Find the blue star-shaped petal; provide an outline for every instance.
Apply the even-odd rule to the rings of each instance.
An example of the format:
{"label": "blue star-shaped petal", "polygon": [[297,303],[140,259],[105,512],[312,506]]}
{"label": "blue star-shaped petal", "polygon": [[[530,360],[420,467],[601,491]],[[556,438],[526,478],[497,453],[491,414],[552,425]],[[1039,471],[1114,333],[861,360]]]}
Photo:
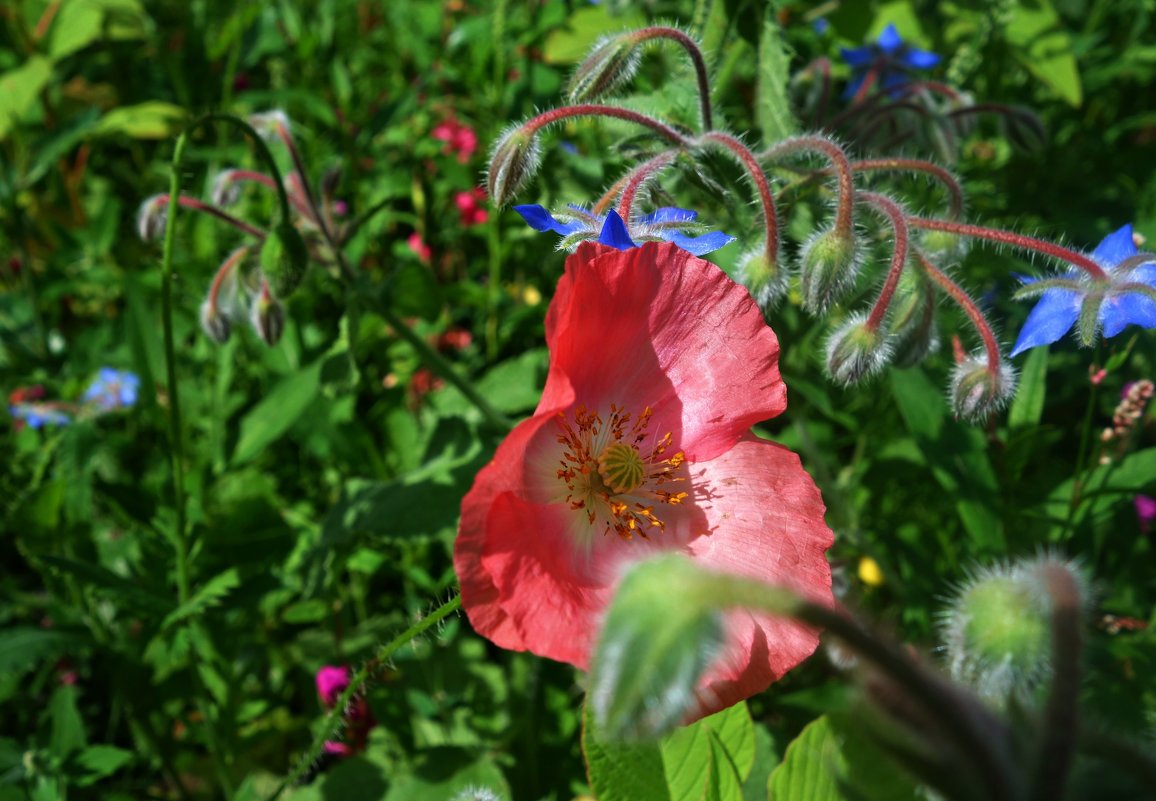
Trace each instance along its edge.
{"label": "blue star-shaped petal", "polygon": [[906,44],[893,25],[889,24],[874,43],[853,49],[841,48],[841,53],[845,62],[853,68],[853,77],[844,92],[844,98],[849,99],[855,96],[870,75],[885,90],[892,90],[908,82],[908,75],[911,70],[925,70],[936,66],[942,58],[937,54],[913,48]]}
{"label": "blue star-shaped petal", "polygon": [[695,236],[684,233],[682,229],[695,226],[698,212],[674,207],[661,207],[654,212],[637,219],[632,236],[631,228],[613,208],[605,215],[595,215],[579,207],[571,206],[569,211],[560,213],[560,220],[539,204],[527,204],[513,207],[531,227],[540,232],[552,231],[565,238],[580,233],[579,240],[593,240],[620,250],[626,250],[637,246],[635,239],[646,241],[662,240],[669,241],[697,256],[705,255],[732,242],[736,238],[721,232],[710,232]]}
{"label": "blue star-shaped petal", "polygon": [[132,372],[102,367],[97,378],[89,385],[84,394],[85,402],[93,404],[102,411],[111,411],[115,409],[130,407],[136,403],[141,379]]}
{"label": "blue star-shaped petal", "polygon": [[[1098,320],[1105,337],[1114,337],[1129,325],[1139,325],[1146,328],[1156,328],[1156,300],[1142,292],[1112,291],[1112,287],[1124,284],[1142,284],[1156,289],[1156,257],[1137,266],[1122,267],[1123,263],[1138,254],[1134,241],[1132,225],[1128,224],[1109,235],[1096,247],[1090,256],[1106,271],[1108,282],[1098,312]],[[1086,294],[1076,289],[1054,287],[1043,291],[1037,304],[1027,318],[1011,353],[1014,357],[1027,349],[1056,342],[1078,322]],[[1063,280],[1083,283],[1088,282],[1089,290],[1094,289],[1085,273],[1073,271],[1060,276]],[[1041,279],[1023,278],[1025,285]]]}

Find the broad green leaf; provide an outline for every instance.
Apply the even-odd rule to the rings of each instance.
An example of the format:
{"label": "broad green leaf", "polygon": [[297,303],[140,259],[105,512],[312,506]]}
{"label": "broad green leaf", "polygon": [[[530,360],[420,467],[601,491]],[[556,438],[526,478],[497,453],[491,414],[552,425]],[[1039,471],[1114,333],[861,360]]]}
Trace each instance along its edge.
{"label": "broad green leaf", "polygon": [[667,782],[662,753],[657,743],[629,744],[603,741],[599,739],[592,712],[592,707],[588,702],[584,707],[583,726],[581,742],[591,788],[598,801],[673,801]]}
{"label": "broad green leaf", "polygon": [[755,746],[754,726],[744,702],[678,730],[664,739],[661,748],[665,771],[672,801],[691,801],[696,798],[714,801],[742,801],[742,786],[753,765]]}
{"label": "broad green leaf", "polygon": [[568,65],[580,62],[601,36],[645,26],[647,20],[642,12],[634,11],[620,15],[612,15],[606,4],[590,7],[580,8],[569,15],[564,26],[551,32],[547,38],[543,50],[543,58],[547,63]]}
{"label": "broad green leaf", "polygon": [[753,766],[743,785],[743,801],[767,801],[770,776],[779,763],[779,755],[773,738],[763,725],[754,725],[755,743]]}
{"label": "broad green leaf", "polygon": [[50,721],[49,750],[55,755],[62,758],[85,747],[87,742],[83,722],[77,704],[77,688],[73,685],[58,686],[49,701],[47,709]]}
{"label": "broad green leaf", "polygon": [[141,39],[145,37],[147,20],[143,9],[136,0],[66,0],[52,24],[50,54],[56,61],[104,39],[113,40]]}
{"label": "broad green leaf", "polygon": [[[1150,493],[1156,486],[1156,447],[1144,449],[1128,455],[1120,461],[1098,466],[1088,474],[1082,488],[1080,520],[1098,522],[1118,504],[1131,502],[1135,494]],[[1058,522],[1066,519],[1076,483],[1075,476],[1057,486],[1035,510],[1051,520]]]}
{"label": "broad green leaf", "polygon": [[118,107],[105,114],[95,126],[94,132],[99,135],[123,134],[136,139],[163,139],[172,135],[185,121],[187,114],[181,107],[164,101],[149,101],[135,105]]}
{"label": "broad green leaf", "polygon": [[228,569],[214,577],[200,587],[192,598],[170,613],[164,620],[162,624],[162,630],[167,629],[177,623],[199,614],[208,608],[219,605],[222,599],[240,584],[240,577],[237,569],[233,567]]}
{"label": "broad green leaf", "polygon": [[478,389],[495,408],[504,413],[515,413],[526,412],[535,408],[540,398],[547,364],[547,351],[540,348],[528,351],[519,356],[497,364],[483,375],[477,382]]}
{"label": "broad green leaf", "polygon": [[758,78],[755,105],[755,120],[762,133],[763,141],[768,144],[782,140],[796,133],[798,126],[791,112],[791,105],[787,95],[787,88],[790,77],[790,51],[783,39],[780,28],[772,11],[768,10],[758,48]]}
{"label": "broad green leaf", "polygon": [[132,761],[134,754],[130,751],[108,745],[95,745],[86,748],[77,755],[75,759],[76,766],[80,769],[81,775],[74,779],[73,783],[79,786],[87,786],[115,773]]}
{"label": "broad green leaf", "polygon": [[233,458],[234,465],[242,464],[257,456],[267,447],[286,433],[317,397],[320,389],[320,373],[322,364],[319,360],[279,382],[241,421],[240,434]]}
{"label": "broad green leaf", "polygon": [[1036,77],[1072,106],[1080,106],[1083,97],[1082,85],[1071,40],[1050,0],[1024,0],[1010,4],[1006,35],[1018,60]]}
{"label": "broad green leaf", "polygon": [[40,93],[48,84],[52,76],[53,64],[49,59],[37,55],[30,58],[21,66],[0,75],[0,98],[4,98],[0,105],[0,141],[4,138],[15,124],[33,104]]}
{"label": "broad green leaf", "polygon": [[489,756],[477,757],[468,750],[450,747],[440,747],[421,751],[412,772],[391,776],[391,785],[388,793],[384,797],[384,801],[428,801],[441,798],[453,799],[469,788],[481,788],[491,790],[496,798],[510,798],[510,790],[507,782],[501,771]]}
{"label": "broad green leaf", "polygon": [[84,642],[83,638],[74,633],[54,629],[31,627],[15,627],[0,630],[0,673],[9,672],[22,672],[31,668],[42,661],[58,654],[67,648],[75,648],[77,644]]}
{"label": "broad green leaf", "polygon": [[1046,396],[1046,384],[1048,353],[1048,348],[1034,348],[1030,352],[1022,368],[1017,392],[1009,411],[1008,426],[1013,430],[1037,425],[1041,418]]}

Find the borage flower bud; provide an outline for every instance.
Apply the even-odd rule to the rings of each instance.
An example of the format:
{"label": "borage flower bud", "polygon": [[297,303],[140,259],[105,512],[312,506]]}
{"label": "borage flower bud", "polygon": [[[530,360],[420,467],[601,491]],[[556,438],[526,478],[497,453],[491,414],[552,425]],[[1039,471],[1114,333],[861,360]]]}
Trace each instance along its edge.
{"label": "borage flower bud", "polygon": [[761,309],[766,310],[774,307],[785,295],[789,285],[787,271],[783,269],[781,260],[777,254],[772,258],[764,244],[745,254],[739,260],[736,275],[738,282],[745,286]]}
{"label": "borage flower bud", "polygon": [[876,374],[889,363],[892,355],[892,343],[886,333],[878,327],[869,326],[867,314],[858,313],[850,316],[829,338],[826,349],[826,367],[832,379],[845,385],[855,384]]}
{"label": "borage flower bud", "polygon": [[924,229],[919,232],[919,249],[936,263],[945,264],[962,260],[967,253],[972,240],[950,232],[932,229]]}
{"label": "borage flower bud", "polygon": [[226,208],[236,204],[240,197],[240,183],[236,180],[237,170],[228,169],[220,172],[214,177],[210,195],[211,203],[219,207]]}
{"label": "borage flower bud", "polygon": [[284,221],[277,224],[265,240],[260,253],[260,264],[262,272],[271,282],[274,293],[279,297],[288,297],[299,286],[308,266],[308,251],[303,239],[297,229],[290,222]]}
{"label": "borage flower bud", "polygon": [[266,112],[251,114],[248,119],[249,124],[253,127],[262,138],[268,141],[277,140],[282,136],[282,132],[288,133],[291,126],[290,121],[284,111],[277,109]]}
{"label": "borage flower bud", "polygon": [[267,345],[272,346],[277,345],[284,331],[285,319],[285,313],[283,305],[272,293],[268,281],[262,279],[261,288],[251,305],[250,314],[250,320],[253,327],[259,336]]}
{"label": "borage flower bud", "polygon": [[167,221],[167,213],[168,195],[160,194],[149,197],[144,201],[138,209],[137,222],[138,233],[143,242],[148,242],[158,241],[163,237]]}
{"label": "borage flower bud", "polygon": [[520,126],[509,128],[498,140],[491,153],[487,175],[487,191],[494,203],[499,206],[503,205],[518,193],[525,184],[538,170],[540,163],[540,149],[535,133]]}
{"label": "borage flower bud", "polygon": [[1086,608],[1090,595],[1085,577],[1076,564],[1046,557],[980,569],[958,587],[941,623],[941,634],[950,672],[954,678],[972,687],[983,697],[1001,706],[1014,696],[1023,700],[1051,673],[1053,604],[1047,572],[1058,569],[1068,571],[1078,589],[1081,605]]}
{"label": "borage flower bud", "polygon": [[724,643],[724,617],[711,601],[708,584],[704,586],[703,573],[682,555],[666,555],[639,563],[623,578],[603,623],[592,665],[589,699],[601,736],[609,740],[633,740],[658,737],[680,724],[697,703],[696,686],[707,668],[722,651]]}
{"label": "borage flower bud", "polygon": [[893,350],[893,364],[899,367],[909,367],[921,362],[926,356],[937,349],[939,343],[935,323],[935,314],[937,303],[935,288],[925,275],[912,264],[902,273],[890,306],[889,328]]}
{"label": "borage flower bud", "polygon": [[854,285],[860,265],[860,252],[854,233],[831,228],[814,233],[803,246],[801,253],[801,285],[804,308],[813,313],[821,313],[840,300]]}
{"label": "borage flower bud", "polygon": [[464,789],[453,797],[452,801],[501,801],[502,796],[487,787],[481,787],[469,786]]}
{"label": "borage flower bud", "polygon": [[200,322],[202,330],[217,344],[223,344],[227,342],[231,334],[231,323],[227,316],[223,314],[219,308],[207,298],[200,306]]}
{"label": "borage flower bud", "polygon": [[997,368],[993,370],[986,354],[977,354],[964,359],[955,366],[951,380],[951,403],[956,417],[975,422],[982,422],[992,413],[1002,408],[1014,395],[1016,383],[1014,371],[1010,365],[1001,360]]}
{"label": "borage flower bud", "polygon": [[640,63],[640,50],[633,34],[625,33],[602,38],[576,70],[569,83],[567,90],[571,103],[590,102],[609,94],[632,79]]}

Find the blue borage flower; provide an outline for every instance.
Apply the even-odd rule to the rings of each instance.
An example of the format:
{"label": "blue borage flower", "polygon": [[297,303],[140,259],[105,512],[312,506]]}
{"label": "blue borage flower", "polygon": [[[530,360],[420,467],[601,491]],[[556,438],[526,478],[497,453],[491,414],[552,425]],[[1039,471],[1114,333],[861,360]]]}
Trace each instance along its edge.
{"label": "blue borage flower", "polygon": [[137,402],[140,380],[134,373],[103,367],[84,393],[84,402],[95,406],[102,411],[111,411],[132,406]]}
{"label": "blue borage flower", "polygon": [[33,429],[40,429],[47,425],[59,426],[66,425],[72,422],[72,418],[69,414],[50,403],[20,403],[9,406],[9,412],[14,419],[22,421]]}
{"label": "blue borage flower", "polygon": [[620,250],[626,250],[637,246],[640,241],[669,241],[698,257],[714,251],[733,241],[735,237],[716,231],[694,236],[684,233],[686,229],[701,230],[702,226],[696,223],[697,212],[673,207],[663,207],[632,222],[629,227],[618,213],[612,209],[605,215],[595,214],[578,206],[572,205],[554,215],[541,205],[530,204],[513,207],[531,227],[540,232],[552,231],[563,237],[558,249],[572,249],[583,241],[593,240]]}
{"label": "blue borage flower", "polygon": [[1156,292],[1156,255],[1149,260],[1140,257],[1134,241],[1132,224],[1128,224],[1103,239],[1090,256],[1107,272],[1108,286],[1099,286],[1083,271],[1071,271],[1056,279],[1020,278],[1025,285],[1047,280],[1066,285],[1044,289],[1037,304],[1028,316],[1011,353],[1012,357],[1032,347],[1051,344],[1065,335],[1079,320],[1085,301],[1090,297],[1100,297],[1097,319],[1105,337],[1114,337],[1129,325],[1138,325],[1148,328],[1156,327],[1156,299],[1142,291],[1128,291],[1126,284],[1144,285]]}
{"label": "blue borage flower", "polygon": [[929,69],[937,65],[942,60],[938,54],[913,48],[905,43],[893,24],[889,24],[874,43],[853,49],[841,48],[841,54],[845,62],[853,68],[853,76],[843,95],[846,100],[855,96],[868,76],[874,73],[878,85],[884,90],[892,90],[909,82],[909,71]]}

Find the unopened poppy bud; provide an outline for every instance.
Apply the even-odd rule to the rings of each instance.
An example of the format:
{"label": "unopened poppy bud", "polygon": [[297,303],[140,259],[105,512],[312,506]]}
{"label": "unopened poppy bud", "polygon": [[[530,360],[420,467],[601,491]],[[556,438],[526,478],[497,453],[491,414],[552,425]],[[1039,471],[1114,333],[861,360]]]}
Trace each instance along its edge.
{"label": "unopened poppy bud", "polygon": [[261,270],[271,283],[274,293],[279,297],[288,297],[299,286],[308,266],[308,253],[305,243],[297,229],[290,222],[283,222],[277,224],[267,237],[261,249],[260,256]]}
{"label": "unopened poppy bud", "polygon": [[696,704],[696,688],[703,673],[721,651],[724,641],[723,615],[711,602],[699,569],[683,556],[668,555],[637,563],[621,581],[602,626],[591,669],[591,684],[588,697],[601,738],[610,740],[657,738],[682,722]]}
{"label": "unopened poppy bud", "polygon": [[1069,573],[1080,596],[1079,605],[1086,608],[1089,597],[1086,579],[1076,565],[1046,557],[981,569],[958,588],[942,619],[941,634],[950,672],[954,678],[972,687],[983,697],[1001,706],[1013,696],[1023,699],[1051,673],[1053,601],[1048,582],[1048,571],[1063,570]]}
{"label": "unopened poppy bud", "polygon": [[260,290],[251,305],[250,314],[251,323],[260,338],[269,346],[273,346],[278,343],[284,331],[285,321],[285,313],[283,305],[271,292],[268,281],[263,280]]}
{"label": "unopened poppy bud", "polygon": [[536,173],[540,164],[540,150],[535,133],[527,131],[522,127],[513,127],[501,136],[492,150],[487,175],[487,192],[495,204],[499,206],[503,205],[516,195],[530,178]]}
{"label": "unopened poppy bud", "polygon": [[935,287],[920,270],[911,266],[903,271],[890,305],[889,329],[893,352],[892,363],[899,367],[908,367],[917,364],[937,348],[939,343],[935,324],[936,300]]}
{"label": "unopened poppy bud", "polygon": [[231,324],[227,316],[223,314],[219,308],[209,300],[205,300],[200,307],[200,323],[203,331],[217,344],[225,344],[231,335]]}
{"label": "unopened poppy bud", "polygon": [[640,49],[633,34],[625,33],[606,37],[600,40],[576,70],[570,81],[567,91],[571,102],[579,103],[593,101],[605,96],[630,81],[636,72],[640,62]]}
{"label": "unopened poppy bud", "polygon": [[981,422],[1004,406],[1014,395],[1016,382],[1014,372],[1010,365],[1001,360],[997,369],[991,369],[986,353],[969,357],[958,363],[954,369],[951,381],[951,402],[955,415],[959,418],[974,422]]}
{"label": "unopened poppy bud", "polygon": [[840,300],[854,285],[860,266],[860,252],[853,232],[846,232],[835,229],[828,229],[816,233],[804,244],[801,254],[801,285],[804,308],[813,313],[821,313]]}
{"label": "unopened poppy bud", "polygon": [[740,257],[736,274],[739,282],[746,287],[755,301],[764,310],[772,308],[785,295],[788,288],[788,276],[779,259],[772,259],[764,245]]}
{"label": "unopened poppy bud", "polygon": [[828,339],[826,351],[826,367],[832,379],[845,385],[855,384],[876,374],[889,363],[892,353],[890,339],[881,328],[868,325],[867,315],[859,313],[849,317]]}
{"label": "unopened poppy bud", "polygon": [[138,233],[142,241],[149,242],[159,241],[163,237],[167,221],[167,213],[168,195],[158,194],[146,199],[139,208],[137,218],[137,225]]}

